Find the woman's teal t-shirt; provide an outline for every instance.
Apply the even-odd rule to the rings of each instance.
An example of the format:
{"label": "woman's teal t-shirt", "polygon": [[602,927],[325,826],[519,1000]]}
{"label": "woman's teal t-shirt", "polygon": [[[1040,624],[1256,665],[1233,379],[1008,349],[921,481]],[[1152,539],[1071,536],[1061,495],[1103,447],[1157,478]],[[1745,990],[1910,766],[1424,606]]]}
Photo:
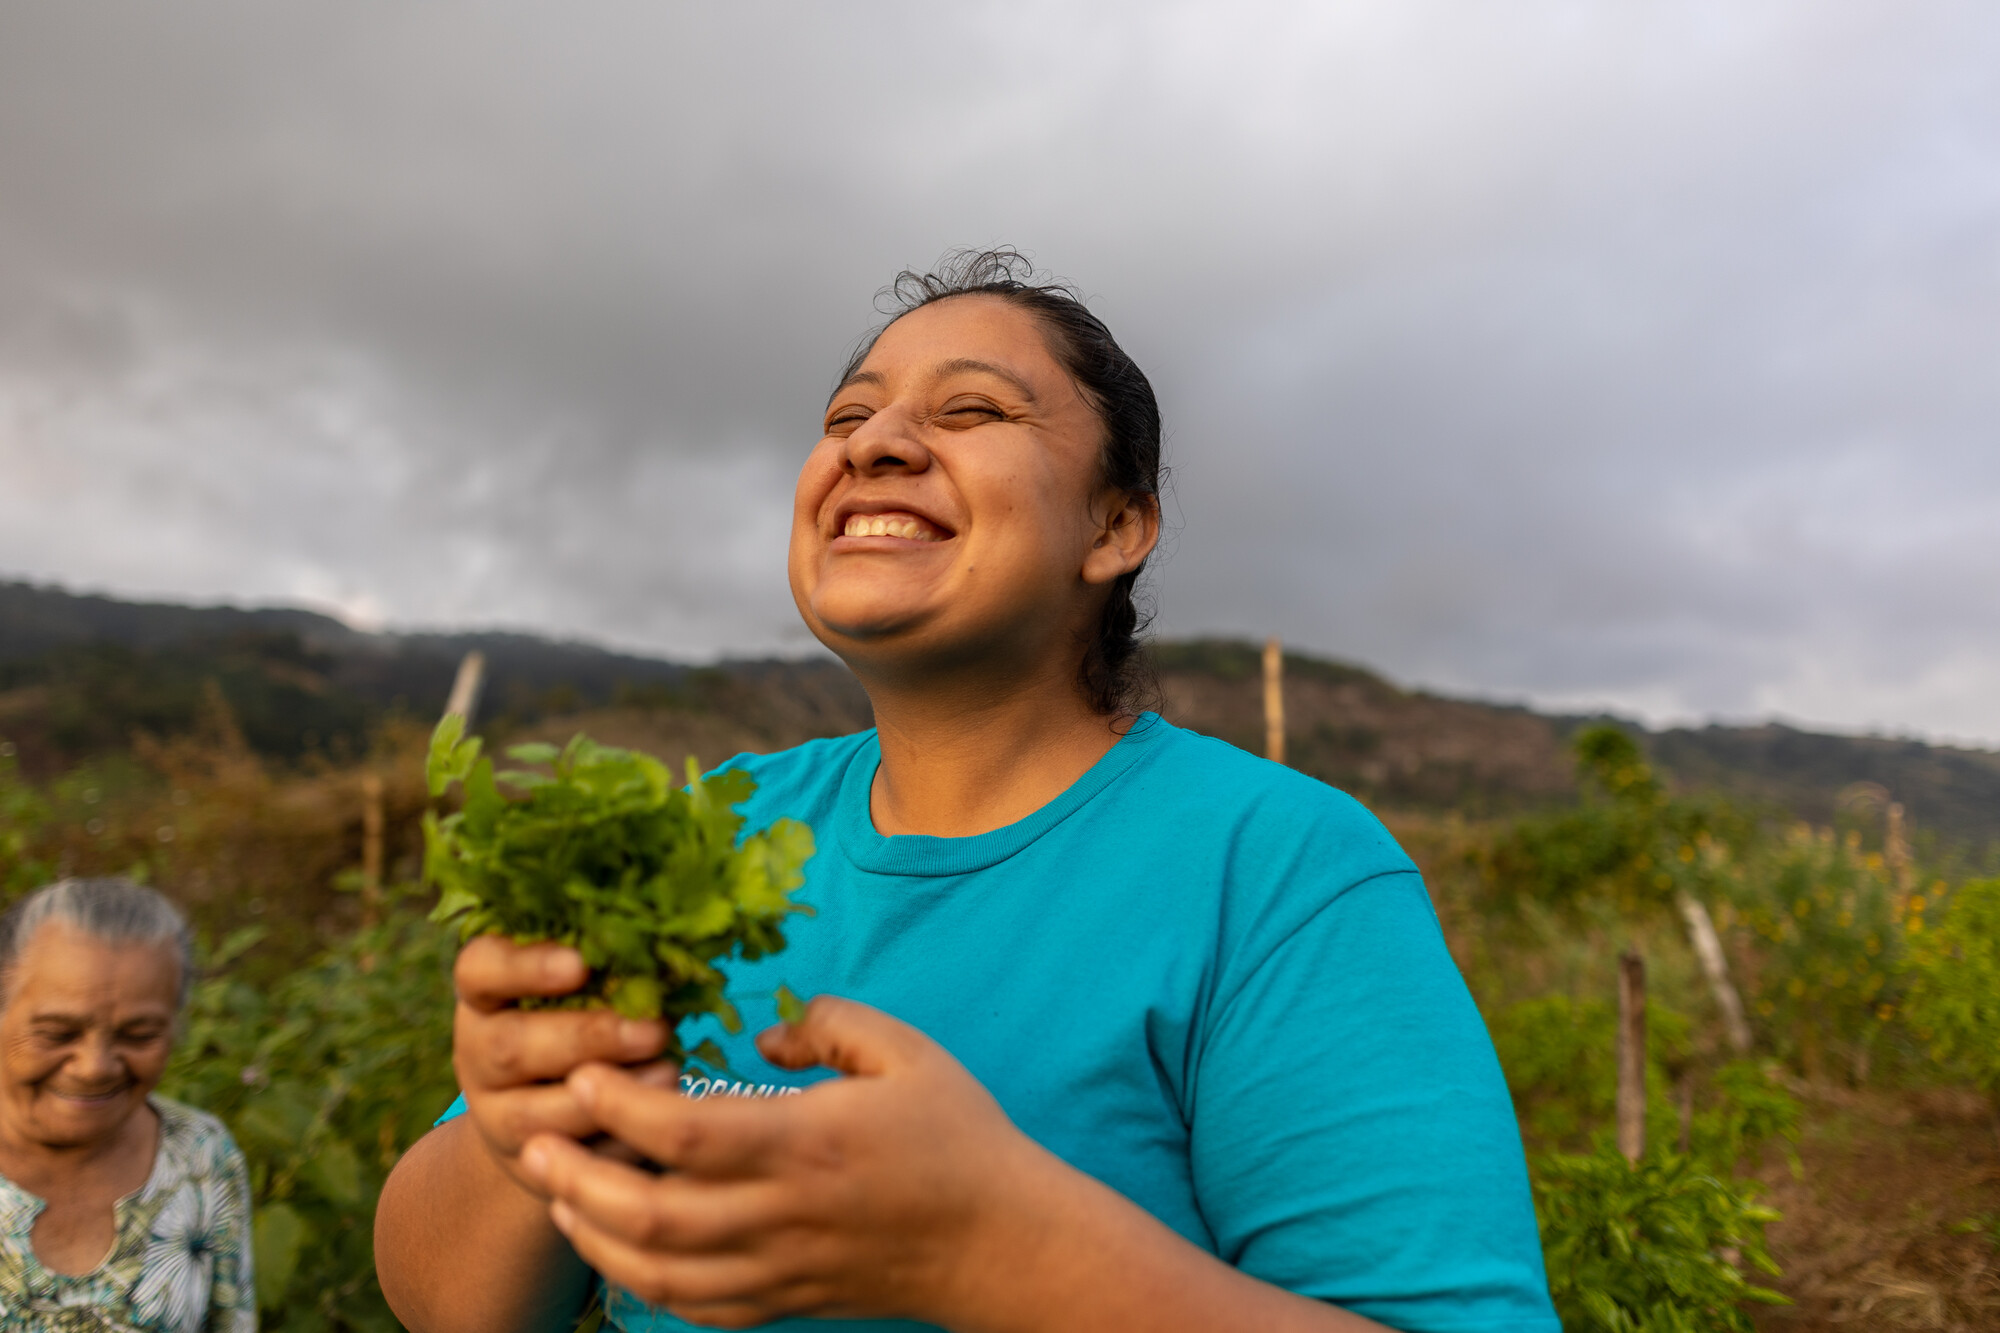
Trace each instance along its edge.
{"label": "woman's teal t-shirt", "polygon": [[[1556,1333],[1512,1106],[1484,1027],[1448,954],[1418,870],[1379,823],[1351,798],[1297,772],[1147,716],[1064,794],[1021,822],[975,837],[880,836],[869,817],[869,790],[881,753],[873,732],[732,760],[760,784],[744,809],[750,829],[790,816],[813,826],[819,847],[797,896],[817,913],[790,918],[786,952],[731,967],[729,992],[748,1025],[733,1038],[708,1018],[683,1032],[688,1047],[707,1037],[725,1049],[733,1079],[683,1079],[689,1095],[772,1095],[831,1075],[780,1071],[762,1061],[750,1038],[775,1020],[775,988],[848,996],[879,1008],[936,1038],[993,1093],[1022,1132],[1247,1274],[1413,1333]],[[651,1332],[694,1327],[613,1291],[608,1313],[621,1328]],[[911,1329],[912,1324],[783,1321],[772,1329]]]}

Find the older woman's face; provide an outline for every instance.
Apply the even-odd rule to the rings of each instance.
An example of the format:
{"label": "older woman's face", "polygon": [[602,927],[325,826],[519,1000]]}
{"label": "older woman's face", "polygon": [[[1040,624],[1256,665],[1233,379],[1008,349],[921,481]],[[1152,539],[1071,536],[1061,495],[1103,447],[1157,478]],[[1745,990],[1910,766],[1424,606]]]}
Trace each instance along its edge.
{"label": "older woman's face", "polygon": [[118,1130],[161,1079],[170,1053],[180,980],[178,958],[165,946],[109,944],[53,920],[24,942],[0,1012],[0,1111],[10,1132],[50,1146],[76,1146],[106,1138]]}
{"label": "older woman's face", "polygon": [[1099,589],[1141,560],[1153,541],[1122,542],[1105,537],[1131,503],[1099,485],[1103,425],[1051,351],[1034,316],[1001,298],[975,295],[942,300],[901,317],[882,334],[859,370],[830,400],[822,439],[802,470],[796,495],[790,566],[793,595],[813,632],[851,661],[880,652],[968,656],[1076,643],[1076,624],[1094,614]]}

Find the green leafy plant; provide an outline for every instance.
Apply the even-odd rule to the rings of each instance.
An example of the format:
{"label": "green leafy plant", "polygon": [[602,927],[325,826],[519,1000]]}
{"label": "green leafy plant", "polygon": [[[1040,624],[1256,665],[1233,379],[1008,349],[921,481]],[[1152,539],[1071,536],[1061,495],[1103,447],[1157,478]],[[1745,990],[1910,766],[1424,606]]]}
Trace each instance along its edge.
{"label": "green leafy plant", "polygon": [[[579,949],[592,973],[580,993],[547,1004],[611,1007],[630,1017],[682,1018],[713,1013],[732,1032],[742,1021],[724,995],[719,962],[733,956],[753,960],[784,948],[781,923],[789,912],[809,910],[789,899],[815,846],[810,828],[790,819],[745,836],[735,807],[755,792],[750,775],[731,769],[704,778],[690,757],[685,787],[655,758],[577,737],[560,750],[545,744],[516,746],[506,753],[518,764],[547,766],[496,772],[477,738],[465,738],[462,718],[449,714],[434,734],[426,773],[434,798],[456,781],[465,792],[462,810],[425,818],[426,874],[442,891],[433,919],[456,923],[462,938],[497,932],[520,942],[553,940]],[[693,1054],[718,1065],[720,1052],[707,1042]],[[669,1055],[686,1057],[675,1035]]]}
{"label": "green leafy plant", "polygon": [[13,743],[0,740],[0,905],[53,877],[49,863],[36,854],[44,831],[52,816],[48,802],[38,791],[20,779]]}
{"label": "green leafy plant", "polygon": [[[1518,1002],[1494,1014],[1489,1027],[1524,1133],[1531,1147],[1583,1147],[1590,1141],[1592,1128],[1608,1123],[1616,1101],[1616,1011],[1608,1004],[1555,993]],[[1686,1018],[1662,1003],[1649,1009],[1648,1044],[1649,1134],[1669,1142],[1677,1129],[1677,1114],[1669,1094],[1673,1082],[1666,1070],[1686,1062],[1691,1026]]]}
{"label": "green leafy plant", "polygon": [[1590,904],[1602,902],[1633,921],[1664,914],[1681,892],[1703,900],[1713,897],[1735,848],[1752,838],[1751,826],[1723,802],[1672,794],[1646,762],[1635,739],[1618,727],[1602,724],[1583,729],[1571,743],[1585,800],[1574,809],[1521,818],[1495,840],[1484,856],[1487,874],[1502,891],[1502,903],[1529,899],[1560,911],[1579,913]]}
{"label": "green leafy plant", "polygon": [[1898,1004],[1897,961],[1901,938],[1894,921],[1892,888],[1881,858],[1861,852],[1857,834],[1843,840],[1802,827],[1768,839],[1743,861],[1724,919],[1738,953],[1753,964],[1744,972],[1749,1010],[1778,1054],[1796,1061],[1808,1076],[1816,1076],[1835,1063],[1860,1076]]}
{"label": "green leafy plant", "polygon": [[[1616,1013],[1610,1005],[1556,994],[1520,1001],[1497,1012],[1490,1021],[1490,1029],[1529,1149],[1586,1149],[1609,1146],[1614,1135],[1610,1125],[1616,1098]],[[1793,1161],[1804,1108],[1785,1086],[1775,1061],[1742,1058],[1720,1065],[1704,1076],[1691,1069],[1686,1150],[1703,1168],[1724,1176],[1775,1139]],[[1648,1007],[1647,1139],[1666,1146],[1681,1139],[1680,1083],[1668,1071],[1688,1065],[1693,1026],[1685,1016],[1662,1004]]]}
{"label": "green leafy plant", "polygon": [[453,940],[425,919],[410,889],[394,894],[381,923],[341,937],[302,967],[285,967],[273,983],[251,980],[267,943],[256,928],[238,932],[206,954],[162,1092],[222,1118],[246,1156],[251,1178],[256,1281],[264,1328],[282,1333],[398,1329],[375,1281],[371,1238],[373,1213],[382,1184],[401,1153],[429,1128],[456,1092],[450,1061]]}
{"label": "green leafy plant", "polygon": [[1990,1092],[2000,1092],[2000,878],[1964,882],[1948,895],[1933,925],[1925,925],[1925,897],[1913,897],[1904,927],[1908,961],[1907,1020],[1934,1059]]}
{"label": "green leafy plant", "polygon": [[1690,1151],[1697,1161],[1715,1172],[1731,1173],[1740,1161],[1775,1140],[1783,1149],[1796,1176],[1802,1169],[1796,1151],[1803,1115],[1803,1104],[1783,1085],[1781,1072],[1775,1061],[1743,1058],[1724,1065],[1713,1074],[1708,1105],[1694,1113],[1690,1127]]}
{"label": "green leafy plant", "polygon": [[1983,1236],[1996,1250],[2000,1250],[2000,1213],[1988,1213],[1978,1214],[1962,1220],[1949,1228],[1951,1234]]}
{"label": "green leafy plant", "polygon": [[1552,1296],[1567,1333],[1751,1333],[1743,1302],[1789,1304],[1781,1294],[1747,1280],[1744,1265],[1775,1275],[1778,1271],[1766,1248],[1764,1229],[1778,1214],[1756,1202],[1755,1184],[1729,1182],[1707,1172],[1692,1159],[1673,1154],[1650,1155],[1635,1166],[1608,1148],[1591,1155],[1552,1154],[1538,1158],[1533,1169],[1538,1216]]}

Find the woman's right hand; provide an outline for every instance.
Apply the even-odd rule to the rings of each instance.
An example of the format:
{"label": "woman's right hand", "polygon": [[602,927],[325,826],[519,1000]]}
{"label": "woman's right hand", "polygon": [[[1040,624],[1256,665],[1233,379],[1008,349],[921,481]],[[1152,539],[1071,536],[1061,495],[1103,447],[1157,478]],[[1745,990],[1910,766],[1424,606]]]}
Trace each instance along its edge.
{"label": "woman's right hand", "polygon": [[[466,944],[455,963],[454,1068],[472,1123],[500,1167],[516,1184],[541,1198],[545,1193],[519,1168],[519,1150],[536,1133],[554,1133],[580,1140],[596,1135],[599,1128],[562,1081],[574,1068],[590,1060],[630,1066],[657,1056],[666,1044],[667,1028],[663,1022],[625,1019],[609,1009],[522,1011],[517,1003],[524,998],[559,996],[576,991],[587,980],[588,970],[577,951],[551,943],[517,945],[498,936],[482,936]],[[659,1064],[647,1082],[670,1080],[679,1072]]]}

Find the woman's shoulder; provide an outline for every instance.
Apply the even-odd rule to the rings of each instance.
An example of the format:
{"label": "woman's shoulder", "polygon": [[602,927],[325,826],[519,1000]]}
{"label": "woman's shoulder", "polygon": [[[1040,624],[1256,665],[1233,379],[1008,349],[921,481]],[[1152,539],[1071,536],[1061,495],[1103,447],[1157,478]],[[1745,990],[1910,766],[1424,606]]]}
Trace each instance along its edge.
{"label": "woman's shoulder", "polygon": [[234,1173],[243,1169],[243,1156],[223,1122],[212,1114],[154,1093],[148,1100],[161,1120],[160,1153],[171,1158],[183,1175],[195,1177]]}
{"label": "woman's shoulder", "polygon": [[1137,799],[1184,829],[1206,827],[1248,855],[1291,856],[1302,850],[1338,866],[1345,876],[1357,879],[1380,873],[1413,871],[1415,866],[1382,822],[1357,799],[1313,776],[1249,752],[1229,742],[1177,726],[1149,715],[1136,727],[1133,739],[1148,747],[1144,760],[1133,767]]}

